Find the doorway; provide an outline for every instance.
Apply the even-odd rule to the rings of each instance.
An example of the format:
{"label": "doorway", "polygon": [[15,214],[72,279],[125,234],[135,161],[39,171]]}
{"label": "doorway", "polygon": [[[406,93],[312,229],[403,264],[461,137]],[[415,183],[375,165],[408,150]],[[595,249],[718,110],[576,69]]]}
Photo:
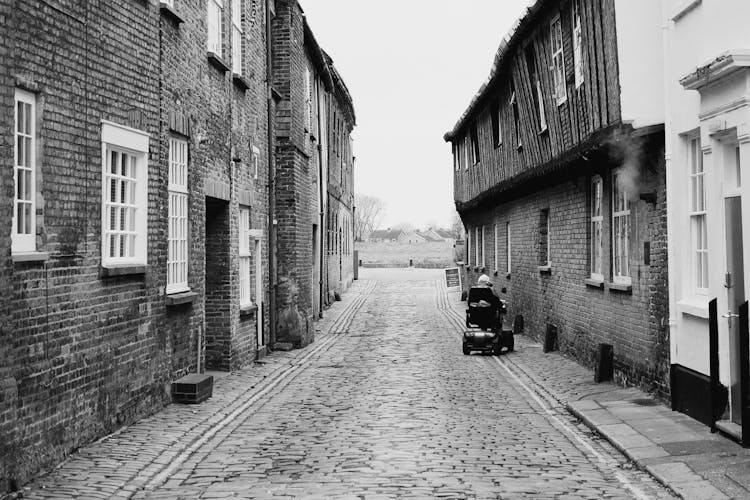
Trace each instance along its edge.
{"label": "doorway", "polygon": [[741,180],[739,166],[739,148],[734,145],[725,148],[725,214],[726,260],[727,266],[725,280],[725,287],[727,291],[727,298],[728,310],[726,317],[728,321],[728,343],[730,382],[730,420],[737,424],[742,424],[742,411],[740,397],[740,382],[741,378],[740,363],[739,320],[739,307],[746,299],[744,284],[744,277],[742,200],[739,191]]}
{"label": "doorway", "polygon": [[230,327],[226,320],[230,315],[230,248],[229,203],[223,200],[207,197],[206,201],[205,224],[205,307],[206,337],[205,341],[206,361],[206,368],[211,370],[230,371],[230,348],[231,344]]}

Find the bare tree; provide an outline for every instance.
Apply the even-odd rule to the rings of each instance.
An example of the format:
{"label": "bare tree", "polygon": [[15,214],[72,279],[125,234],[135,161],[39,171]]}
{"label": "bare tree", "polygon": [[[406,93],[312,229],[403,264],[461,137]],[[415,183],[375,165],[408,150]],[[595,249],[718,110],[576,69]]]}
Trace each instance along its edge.
{"label": "bare tree", "polygon": [[384,214],[385,206],[382,200],[373,196],[359,194],[355,194],[354,236],[356,241],[363,241],[373,231],[380,225]]}
{"label": "bare tree", "polygon": [[464,227],[463,223],[458,213],[459,212],[454,212],[449,230],[454,238],[458,240],[458,239],[462,239],[463,235]]}

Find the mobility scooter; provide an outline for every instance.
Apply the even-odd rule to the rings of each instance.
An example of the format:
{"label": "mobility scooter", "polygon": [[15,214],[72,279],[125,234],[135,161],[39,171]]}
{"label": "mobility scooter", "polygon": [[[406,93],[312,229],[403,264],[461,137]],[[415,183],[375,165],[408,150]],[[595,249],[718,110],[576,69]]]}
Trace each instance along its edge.
{"label": "mobility scooter", "polygon": [[[473,351],[489,352],[495,355],[500,355],[504,346],[509,352],[514,350],[513,330],[503,328],[503,318],[507,311],[506,302],[494,295],[491,289],[479,286],[470,287],[467,298],[468,307],[466,311],[466,330],[463,335],[463,354],[468,355]],[[501,291],[505,293],[505,287]]]}

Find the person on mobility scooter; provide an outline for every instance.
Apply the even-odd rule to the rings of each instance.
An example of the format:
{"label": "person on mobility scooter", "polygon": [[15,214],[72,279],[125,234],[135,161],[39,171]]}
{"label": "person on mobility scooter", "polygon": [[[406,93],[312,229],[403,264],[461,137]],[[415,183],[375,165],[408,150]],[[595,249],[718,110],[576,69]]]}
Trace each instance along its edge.
{"label": "person on mobility scooter", "polygon": [[483,274],[479,278],[476,286],[470,288],[467,299],[468,305],[466,312],[466,326],[468,330],[464,332],[462,349],[464,354],[468,355],[473,351],[491,352],[495,355],[499,355],[505,346],[509,352],[514,349],[513,330],[503,330],[503,317],[507,312],[506,303],[495,294],[492,288],[492,283],[489,277]]}

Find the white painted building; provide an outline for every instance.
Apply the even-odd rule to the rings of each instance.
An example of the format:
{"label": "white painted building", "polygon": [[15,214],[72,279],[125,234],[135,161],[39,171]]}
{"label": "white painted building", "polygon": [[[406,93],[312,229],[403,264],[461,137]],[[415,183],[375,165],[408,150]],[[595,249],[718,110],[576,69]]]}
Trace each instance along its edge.
{"label": "white painted building", "polygon": [[750,290],[750,273],[744,272],[743,262],[750,262],[750,246],[743,246],[743,235],[750,235],[750,56],[750,2],[746,0],[663,0],[666,120],[665,130],[667,171],[670,299],[670,343],[673,406],[708,424],[709,328],[709,301],[717,298],[719,321],[719,380],[729,393],[727,409],[721,417],[725,422],[723,427],[731,432],[731,423],[740,424],[738,380],[737,317],[738,305],[746,300],[745,290]]}

